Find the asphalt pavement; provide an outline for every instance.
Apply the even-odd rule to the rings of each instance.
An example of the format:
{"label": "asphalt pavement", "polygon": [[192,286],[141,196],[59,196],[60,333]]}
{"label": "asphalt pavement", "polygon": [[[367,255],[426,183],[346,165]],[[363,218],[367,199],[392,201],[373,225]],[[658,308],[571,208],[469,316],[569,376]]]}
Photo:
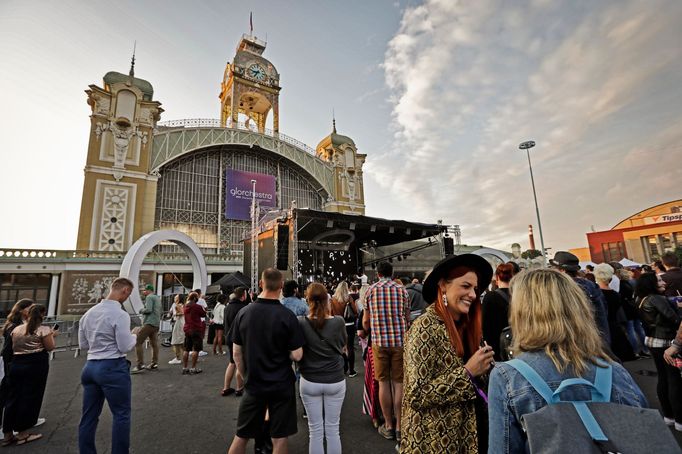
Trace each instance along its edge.
{"label": "asphalt pavement", "polygon": [[[133,408],[131,442],[131,452],[143,454],[164,453],[225,453],[234,435],[239,401],[236,396],[220,397],[227,357],[210,355],[201,359],[200,366],[205,372],[195,376],[182,376],[180,366],[166,364],[172,357],[171,349],[161,347],[161,363],[158,371],[148,371],[132,376],[133,388]],[[77,428],[81,413],[82,393],[79,376],[86,357],[74,358],[72,352],[58,352],[51,364],[46,393],[41,414],[48,421],[37,430],[44,434],[44,438],[23,447],[2,448],[8,452],[41,453],[77,453]],[[358,376],[347,380],[347,392],[341,419],[341,439],[344,452],[380,454],[393,453],[395,443],[381,438],[373,427],[369,418],[361,413],[364,370],[361,361],[357,365]],[[652,360],[639,360],[626,364],[654,408],[658,405],[655,395],[656,377],[650,373],[655,370]],[[290,439],[290,453],[306,453],[308,444],[307,421],[301,418],[301,405],[299,400],[298,415],[298,433]],[[103,453],[110,452],[111,416],[105,404],[97,434],[98,452]],[[679,432],[674,432],[678,441],[682,446],[682,437]],[[246,450],[253,453],[253,441]]]}

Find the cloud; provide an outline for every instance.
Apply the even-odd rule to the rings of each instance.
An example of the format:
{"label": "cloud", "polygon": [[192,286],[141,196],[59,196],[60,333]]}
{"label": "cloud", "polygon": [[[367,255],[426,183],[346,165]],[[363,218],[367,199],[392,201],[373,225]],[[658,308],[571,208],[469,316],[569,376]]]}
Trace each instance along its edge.
{"label": "cloud", "polygon": [[395,197],[412,199],[407,218],[425,220],[443,219],[448,223],[461,225],[464,242],[505,248],[525,237],[528,224],[536,224],[526,155],[517,149],[519,142],[533,138],[538,143],[531,155],[546,244],[556,249],[583,245],[590,225],[608,229],[619,219],[654,204],[680,197],[673,178],[679,179],[682,107],[679,102],[682,90],[682,4],[673,0],[646,2],[578,2],[560,5],[538,1],[512,3],[499,1],[460,2],[429,0],[420,5],[405,8],[399,30],[388,44],[383,67],[392,106],[394,141],[391,151],[368,162],[366,174]]}

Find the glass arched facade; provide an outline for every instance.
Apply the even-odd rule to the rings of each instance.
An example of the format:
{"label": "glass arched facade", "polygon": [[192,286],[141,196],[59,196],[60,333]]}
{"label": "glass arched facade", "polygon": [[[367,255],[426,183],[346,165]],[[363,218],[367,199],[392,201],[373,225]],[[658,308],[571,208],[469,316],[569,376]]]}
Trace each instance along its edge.
{"label": "glass arched facade", "polygon": [[225,182],[226,169],[261,173],[276,176],[278,205],[279,209],[287,209],[295,199],[299,208],[321,209],[326,193],[315,184],[307,173],[290,162],[257,147],[251,148],[225,145],[197,151],[166,164],[161,170],[157,186],[155,229],[168,228],[181,231],[192,237],[204,252],[229,254],[241,256],[243,249],[243,240],[251,228],[250,221],[230,220],[224,218]]}

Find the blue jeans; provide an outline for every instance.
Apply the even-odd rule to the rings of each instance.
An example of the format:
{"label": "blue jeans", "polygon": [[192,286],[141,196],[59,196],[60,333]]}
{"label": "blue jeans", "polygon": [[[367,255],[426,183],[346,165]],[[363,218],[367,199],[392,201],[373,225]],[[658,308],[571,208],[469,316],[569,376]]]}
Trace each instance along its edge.
{"label": "blue jeans", "polygon": [[644,353],[648,354],[650,353],[648,349],[644,344],[645,334],[640,320],[628,320],[626,327],[628,340],[629,340],[633,348],[634,353],[637,354]]}
{"label": "blue jeans", "polygon": [[129,371],[130,363],[123,357],[118,359],[102,360],[88,360],[82,370],[81,381],[83,388],[83,409],[79,427],[79,454],[96,454],[95,435],[105,398],[113,416],[112,441],[111,454],[125,454],[129,453],[131,418],[131,380]]}

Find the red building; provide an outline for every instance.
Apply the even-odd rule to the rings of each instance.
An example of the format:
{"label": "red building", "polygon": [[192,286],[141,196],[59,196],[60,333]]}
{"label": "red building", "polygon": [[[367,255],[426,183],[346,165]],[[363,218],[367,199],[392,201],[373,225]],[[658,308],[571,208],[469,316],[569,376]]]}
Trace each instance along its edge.
{"label": "red building", "polygon": [[595,263],[618,261],[625,258],[641,263],[649,263],[659,257],[665,252],[682,246],[682,199],[680,199],[648,208],[625,219],[617,224],[611,230],[587,233],[587,237],[591,259]]}

